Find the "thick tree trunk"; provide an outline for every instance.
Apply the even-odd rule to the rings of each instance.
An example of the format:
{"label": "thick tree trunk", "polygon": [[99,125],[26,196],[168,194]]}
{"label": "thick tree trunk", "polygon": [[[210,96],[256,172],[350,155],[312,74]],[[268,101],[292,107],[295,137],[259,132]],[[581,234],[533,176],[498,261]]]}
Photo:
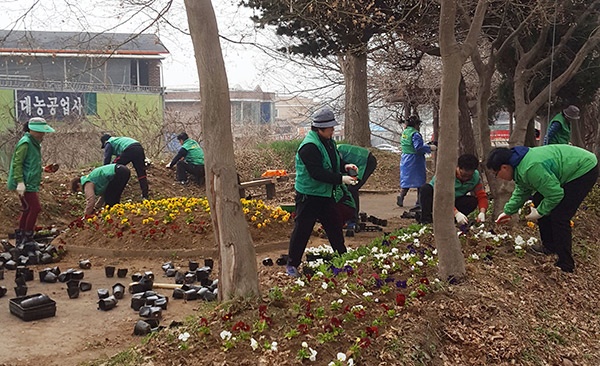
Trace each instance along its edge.
{"label": "thick tree trunk", "polygon": [[210,0],[185,0],[186,11],[195,54],[200,81],[202,128],[204,134],[206,179],[207,194],[211,210],[211,217],[220,254],[219,279],[219,300],[226,300],[238,297],[251,297],[259,295],[256,256],[251,236],[243,214],[239,194],[231,128],[229,91],[226,72],[219,40],[217,25],[213,7]]}
{"label": "thick tree trunk", "polygon": [[366,53],[357,54],[349,53],[345,56],[342,66],[346,88],[345,91],[345,127],[344,132],[345,136],[345,140],[351,144],[366,147],[371,147],[371,136],[369,122],[369,115],[367,91],[367,57]]}
{"label": "thick tree trunk", "polygon": [[459,93],[459,132],[460,130],[459,139],[459,148],[458,155],[467,154],[478,155],[476,148],[470,112],[468,105],[467,91],[463,76],[460,74]]}

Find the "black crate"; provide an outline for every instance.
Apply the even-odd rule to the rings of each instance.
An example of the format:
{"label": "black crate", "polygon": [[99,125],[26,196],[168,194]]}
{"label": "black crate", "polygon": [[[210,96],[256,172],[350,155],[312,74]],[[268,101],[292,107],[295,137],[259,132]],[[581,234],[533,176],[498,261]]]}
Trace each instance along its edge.
{"label": "black crate", "polygon": [[54,300],[50,300],[50,302],[40,305],[27,308],[23,308],[21,305],[22,301],[35,297],[42,295],[43,294],[33,294],[28,296],[15,298],[10,300],[9,305],[10,313],[20,318],[25,321],[31,321],[55,316],[56,312],[56,303]]}

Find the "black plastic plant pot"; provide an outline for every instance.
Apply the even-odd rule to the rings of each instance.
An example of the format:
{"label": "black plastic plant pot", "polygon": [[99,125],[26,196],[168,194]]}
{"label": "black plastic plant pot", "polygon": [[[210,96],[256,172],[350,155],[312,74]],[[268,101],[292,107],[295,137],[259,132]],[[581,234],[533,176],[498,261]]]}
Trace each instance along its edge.
{"label": "black plastic plant pot", "polygon": [[131,278],[133,282],[139,282],[141,280],[142,276],[143,275],[139,273],[135,273],[133,274],[132,274]]}
{"label": "black plastic plant pot", "polygon": [[173,268],[170,268],[165,271],[166,278],[167,277],[175,277],[178,272],[177,270]]}
{"label": "black plastic plant pot", "polygon": [[185,291],[180,288],[175,288],[173,292],[172,297],[175,299],[183,299],[185,296]]}
{"label": "black plastic plant pot", "polygon": [[132,293],[142,293],[146,291],[146,286],[143,284],[137,283],[135,283],[129,286],[129,291]]}
{"label": "black plastic plant pot", "polygon": [[273,266],[273,261],[272,259],[267,257],[263,259],[262,264],[265,266]]}
{"label": "black plastic plant pot", "polygon": [[161,318],[162,314],[162,310],[160,307],[148,306],[142,306],[139,310],[139,316],[145,318],[154,318],[156,319]]}
{"label": "black plastic plant pot", "polygon": [[115,267],[113,266],[105,266],[105,273],[106,277],[110,278],[114,277],[115,269]]}
{"label": "black plastic plant pot", "polygon": [[288,257],[289,259],[288,255],[284,254],[283,254],[276,260],[276,264],[280,266],[282,266],[287,265]]}
{"label": "black plastic plant pot", "polygon": [[71,280],[67,282],[66,283],[67,287],[70,288],[79,288],[80,282],[79,280]]}
{"label": "black plastic plant pot", "polygon": [[82,271],[73,271],[71,274],[71,279],[76,280],[82,280],[84,277],[84,272]]}
{"label": "black plastic plant pot", "polygon": [[125,278],[127,276],[128,270],[127,268],[119,268],[117,271],[117,277],[120,278]]}
{"label": "black plastic plant pot", "polygon": [[143,277],[148,279],[149,280],[154,281],[155,277],[155,276],[152,271],[147,271],[145,272]]}
{"label": "black plastic plant pot", "polygon": [[184,292],[184,299],[187,300],[197,300],[198,296],[198,292],[195,290],[191,289]]}
{"label": "black plastic plant pot", "polygon": [[147,278],[149,277],[144,276],[139,282],[140,285],[142,285],[142,291],[139,292],[141,292],[145,291],[152,290],[153,286],[153,279]]}
{"label": "black plastic plant pot", "polygon": [[109,297],[109,290],[107,289],[98,289],[97,292],[99,299],[105,299]]}
{"label": "black plastic plant pot", "polygon": [[79,297],[80,290],[79,287],[67,287],[67,293],[69,297],[69,299],[74,299]]}
{"label": "black plastic plant pot", "polygon": [[135,325],[134,328],[134,335],[141,336],[147,335],[147,334],[151,333],[152,329],[151,325],[147,322],[143,320],[138,320]]}
{"label": "black plastic plant pot", "polygon": [[162,298],[158,298],[155,302],[154,300],[154,306],[159,307],[163,310],[167,310],[168,302],[167,298],[163,297]]}
{"label": "black plastic plant pot", "polygon": [[98,301],[98,305],[100,310],[107,311],[112,309],[117,305],[118,301],[114,296],[109,296],[109,297],[101,299]]}
{"label": "black plastic plant pot", "polygon": [[54,273],[50,271],[46,273],[43,279],[43,282],[50,283],[56,283],[58,280],[58,276]]}
{"label": "black plastic plant pot", "polygon": [[16,297],[23,297],[27,295],[28,286],[17,286],[13,289],[15,290]]}
{"label": "black plastic plant pot", "polygon": [[10,259],[12,260],[6,261],[4,265],[7,270],[15,270],[17,268],[17,264],[14,260]]}
{"label": "black plastic plant pot", "polygon": [[3,280],[4,278],[4,268],[0,268],[0,280]]}
{"label": "black plastic plant pot", "polygon": [[92,265],[93,264],[89,261],[91,260],[81,260],[79,263],[79,268],[84,269],[90,269]]}
{"label": "black plastic plant pot", "polygon": [[44,282],[44,279],[47,273],[52,271],[51,270],[50,268],[46,268],[38,272],[39,276],[40,282]]}
{"label": "black plastic plant pot", "polygon": [[40,259],[40,262],[43,264],[49,264],[53,262],[53,256],[48,253],[43,253]]}
{"label": "black plastic plant pot", "polygon": [[86,282],[82,281],[79,284],[79,288],[81,292],[91,291],[90,290],[92,289],[92,285],[90,282]]}
{"label": "black plastic plant pot", "polygon": [[26,286],[26,282],[24,278],[22,276],[20,277],[16,277],[15,279],[15,283],[17,287],[22,287]]}
{"label": "black plastic plant pot", "polygon": [[207,287],[211,286],[213,282],[212,280],[208,278],[203,278],[205,279],[200,280],[200,282],[203,287]]}
{"label": "black plastic plant pot", "polygon": [[196,277],[198,281],[201,281],[208,278],[210,274],[210,271],[204,270],[203,269],[207,267],[203,267],[203,268],[196,270]]}
{"label": "black plastic plant pot", "polygon": [[[145,305],[146,301],[144,297],[143,299],[141,296],[141,294],[135,294],[131,299],[131,303],[130,307],[135,311],[139,311],[140,308]],[[140,296],[135,296],[138,295]]]}
{"label": "black plastic plant pot", "polygon": [[118,283],[112,286],[113,293],[113,296],[117,299],[122,299],[124,295],[125,288],[123,284],[119,283]]}
{"label": "black plastic plant pot", "polygon": [[4,286],[0,286],[0,298],[6,295],[7,291],[7,288]]}
{"label": "black plastic plant pot", "polygon": [[204,266],[208,267],[212,269],[214,265],[214,260],[210,258],[206,258],[208,259],[204,259]]}
{"label": "black plastic plant pot", "polygon": [[196,271],[197,268],[198,270],[199,264],[197,261],[194,261],[190,260],[188,264],[189,266],[189,270],[192,271]]}
{"label": "black plastic plant pot", "polygon": [[173,269],[174,267],[172,263],[173,262],[168,262],[164,263],[161,267],[165,272],[169,269]]}
{"label": "black plastic plant pot", "polygon": [[185,283],[190,284],[194,283],[196,279],[196,273],[192,273],[194,272],[190,273],[186,273],[184,281]]}

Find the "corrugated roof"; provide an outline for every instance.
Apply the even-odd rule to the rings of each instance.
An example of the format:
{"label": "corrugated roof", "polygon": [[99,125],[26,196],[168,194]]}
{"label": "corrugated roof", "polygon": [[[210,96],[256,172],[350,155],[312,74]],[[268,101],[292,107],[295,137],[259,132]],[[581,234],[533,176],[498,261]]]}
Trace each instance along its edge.
{"label": "corrugated roof", "polygon": [[167,54],[169,52],[156,35],[152,34],[102,33],[76,32],[23,31],[13,30],[0,30],[0,52],[29,53],[58,53],[111,54],[152,55]]}

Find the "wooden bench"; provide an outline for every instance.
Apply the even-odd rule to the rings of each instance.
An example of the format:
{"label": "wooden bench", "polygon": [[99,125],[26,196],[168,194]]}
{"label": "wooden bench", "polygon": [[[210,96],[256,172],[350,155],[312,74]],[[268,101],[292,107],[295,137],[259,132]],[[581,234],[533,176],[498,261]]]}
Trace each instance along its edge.
{"label": "wooden bench", "polygon": [[276,195],[276,183],[281,182],[287,181],[291,179],[295,178],[296,173],[292,173],[284,176],[278,176],[254,180],[240,183],[239,186],[239,191],[240,197],[246,197],[245,190],[248,188],[256,187],[265,186],[267,199],[273,199]]}

